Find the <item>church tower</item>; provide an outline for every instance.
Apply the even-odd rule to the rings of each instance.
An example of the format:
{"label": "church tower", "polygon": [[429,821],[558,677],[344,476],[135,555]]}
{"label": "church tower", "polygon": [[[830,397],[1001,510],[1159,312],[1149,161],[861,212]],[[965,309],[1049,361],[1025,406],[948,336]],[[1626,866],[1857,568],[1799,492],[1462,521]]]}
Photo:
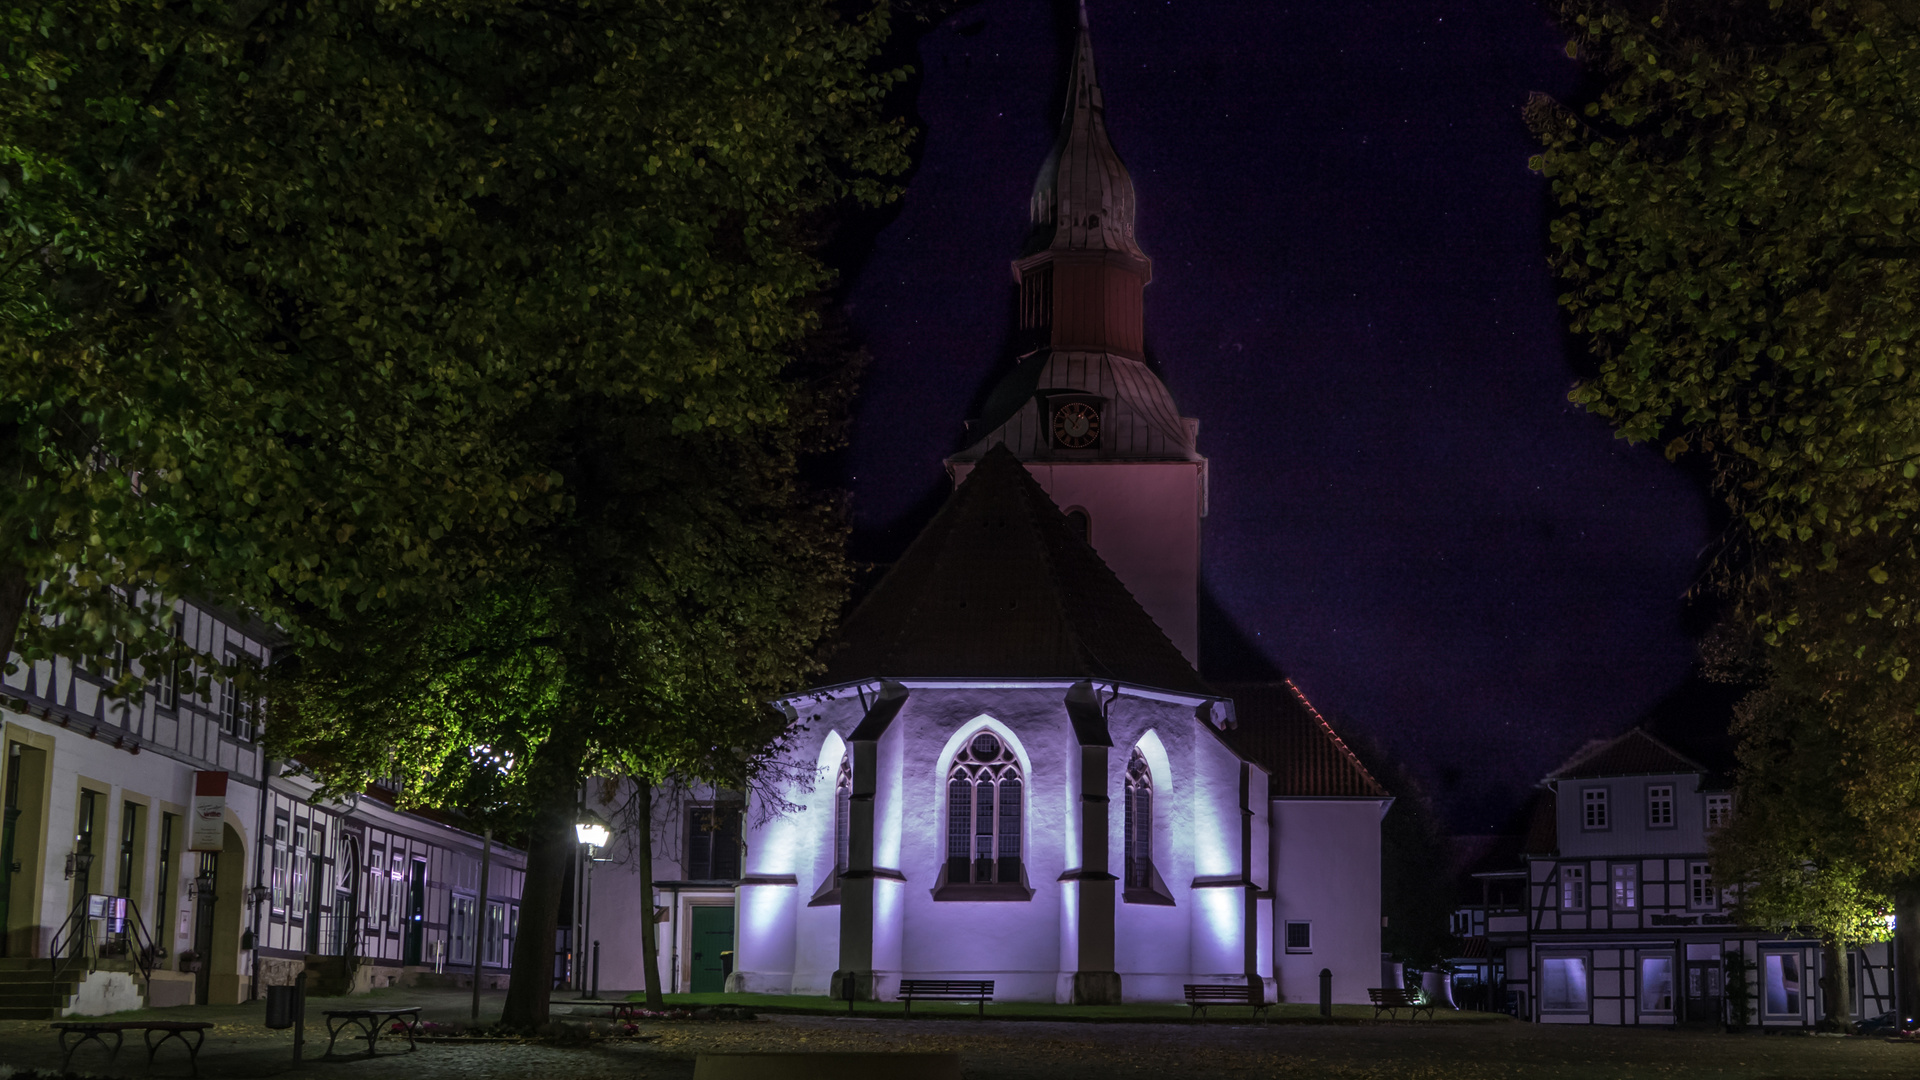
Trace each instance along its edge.
{"label": "church tower", "polygon": [[989,450],[1002,444],[1018,458],[1191,664],[1198,665],[1197,598],[1201,523],[1206,511],[1206,460],[1195,448],[1198,420],[1181,416],[1166,387],[1144,362],[1142,300],[1153,266],[1135,240],[1135,193],[1129,174],[1108,138],[1083,0],[1061,131],[1036,180],[1030,203],[1031,233],[1012,270],[1020,296],[1019,361],[989,397],[982,417],[968,426],[979,439],[946,462],[956,486]]}

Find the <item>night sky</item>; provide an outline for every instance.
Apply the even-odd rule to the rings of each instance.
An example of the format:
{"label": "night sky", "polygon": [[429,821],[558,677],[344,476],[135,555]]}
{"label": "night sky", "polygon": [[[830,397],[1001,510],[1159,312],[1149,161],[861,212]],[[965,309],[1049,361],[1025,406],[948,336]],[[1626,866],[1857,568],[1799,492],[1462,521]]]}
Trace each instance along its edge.
{"label": "night sky", "polygon": [[[1089,1],[1109,129],[1139,192],[1138,236],[1156,271],[1146,294],[1147,351],[1211,457],[1211,514],[1205,523],[1203,671],[1214,677],[1246,676],[1263,662],[1285,672],[1339,726],[1367,737],[1414,769],[1458,831],[1499,828],[1532,784],[1585,740],[1626,729],[1686,680],[1695,655],[1683,604],[1709,536],[1711,505],[1695,480],[1565,401],[1583,357],[1566,332],[1546,258],[1547,182],[1525,168],[1534,147],[1521,116],[1529,92],[1573,94],[1581,71],[1563,52],[1566,35],[1530,0],[1313,4]],[[1027,195],[1056,131],[1071,16],[1043,0],[986,0],[949,19],[921,41],[917,115],[926,139],[902,206],[848,283],[849,318],[872,355],[843,476],[854,495],[857,554],[886,561],[904,547],[947,489],[941,465],[1005,361],[1012,316],[1009,264],[1027,230]]]}

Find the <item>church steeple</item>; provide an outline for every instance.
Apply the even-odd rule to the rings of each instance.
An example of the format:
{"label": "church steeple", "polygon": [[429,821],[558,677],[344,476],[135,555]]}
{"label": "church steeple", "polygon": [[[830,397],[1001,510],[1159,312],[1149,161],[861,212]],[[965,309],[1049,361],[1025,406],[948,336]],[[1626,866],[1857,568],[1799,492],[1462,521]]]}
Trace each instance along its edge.
{"label": "church steeple", "polygon": [[1021,287],[1021,329],[1034,347],[1110,352],[1139,359],[1143,346],[1141,291],[1151,279],[1151,262],[1135,241],[1135,194],[1133,184],[1106,131],[1103,94],[1097,80],[1086,8],[1082,0],[1077,37],[1059,135],[1039,174],[1029,203],[1032,231],[1013,272]]}

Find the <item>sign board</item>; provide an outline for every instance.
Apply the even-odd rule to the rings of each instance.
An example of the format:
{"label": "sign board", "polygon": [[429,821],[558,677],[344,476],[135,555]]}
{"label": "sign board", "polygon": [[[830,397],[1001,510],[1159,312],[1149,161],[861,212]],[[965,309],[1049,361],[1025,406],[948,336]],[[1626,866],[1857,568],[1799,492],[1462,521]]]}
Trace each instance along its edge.
{"label": "sign board", "polygon": [[191,818],[189,850],[219,852],[223,847],[223,828],[228,774],[225,770],[196,772]]}

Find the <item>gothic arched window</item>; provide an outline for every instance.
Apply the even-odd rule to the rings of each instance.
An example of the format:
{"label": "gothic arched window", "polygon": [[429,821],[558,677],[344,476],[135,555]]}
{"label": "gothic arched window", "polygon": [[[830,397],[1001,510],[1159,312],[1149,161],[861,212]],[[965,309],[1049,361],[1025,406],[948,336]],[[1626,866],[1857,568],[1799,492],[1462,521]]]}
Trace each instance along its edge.
{"label": "gothic arched window", "polygon": [[834,846],[834,868],[836,874],[844,872],[848,868],[849,854],[851,778],[850,752],[843,757],[837,773],[834,798],[833,840]]}
{"label": "gothic arched window", "polygon": [[1151,875],[1153,814],[1152,809],[1153,788],[1150,769],[1143,753],[1137,749],[1132,753],[1126,772],[1124,814],[1125,889],[1150,889]]}
{"label": "gothic arched window", "polygon": [[1023,785],[1017,761],[1008,747],[995,734],[983,731],[976,735],[956,757],[948,775],[947,883],[953,884],[974,883],[1020,883],[1020,869]]}

